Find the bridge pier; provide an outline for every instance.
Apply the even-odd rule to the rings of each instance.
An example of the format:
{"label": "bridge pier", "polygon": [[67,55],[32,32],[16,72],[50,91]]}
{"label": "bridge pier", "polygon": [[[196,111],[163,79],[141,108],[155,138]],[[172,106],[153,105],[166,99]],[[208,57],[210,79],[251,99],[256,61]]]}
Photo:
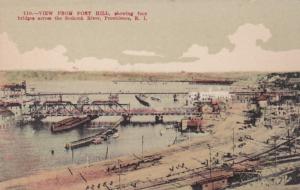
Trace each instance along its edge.
{"label": "bridge pier", "polygon": [[192,188],[192,190],[203,190],[202,185],[198,184],[193,185],[191,186]]}
{"label": "bridge pier", "polygon": [[123,117],[123,121],[121,123],[122,125],[126,125],[130,123],[131,116],[127,114],[123,114],[122,117]]}
{"label": "bridge pier", "polygon": [[155,123],[163,123],[163,115],[155,115]]}
{"label": "bridge pier", "polygon": [[42,122],[40,121],[46,118],[46,116],[42,115],[36,115],[31,117],[35,120],[34,121]]}

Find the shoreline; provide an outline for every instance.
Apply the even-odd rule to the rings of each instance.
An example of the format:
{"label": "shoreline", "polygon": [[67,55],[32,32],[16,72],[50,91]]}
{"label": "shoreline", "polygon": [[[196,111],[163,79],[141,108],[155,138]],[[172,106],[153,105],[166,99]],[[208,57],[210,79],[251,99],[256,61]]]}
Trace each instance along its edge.
{"label": "shoreline", "polygon": [[[178,144],[172,145],[169,147],[163,148],[158,151],[150,151],[145,154],[147,155],[160,154],[162,158],[158,165],[153,166],[130,171],[124,173],[123,182],[129,183],[135,180],[136,176],[140,176],[138,180],[145,180],[148,178],[157,178],[162,177],[168,174],[168,169],[171,165],[184,162],[188,168],[194,168],[199,167],[199,162],[192,158],[198,158],[204,161],[208,155],[208,150],[205,144],[209,143],[213,146],[215,150],[221,150],[224,152],[231,152],[231,138],[232,128],[236,128],[237,122],[241,122],[244,118],[240,116],[235,115],[235,113],[240,113],[241,110],[244,110],[246,105],[241,103],[233,105],[235,107],[230,110],[231,116],[214,122],[216,124],[212,130],[213,132],[209,135],[204,136],[200,138],[193,139],[189,142],[185,141]],[[0,186],[7,188],[17,185],[23,188],[34,189],[58,189],[56,188],[65,189],[83,189],[88,184],[96,184],[99,179],[107,181],[113,181],[117,183],[118,177],[117,173],[106,173],[106,167],[115,164],[120,160],[124,162],[137,159],[131,155],[125,155],[123,156],[114,158],[110,160],[105,160],[92,163],[88,165],[84,164],[71,166],[64,166],[56,170],[45,170],[32,175],[0,182]],[[266,134],[267,129],[261,126],[262,127],[249,129],[246,131],[238,131],[238,134],[250,134],[258,138],[261,140],[273,133],[282,133],[282,128],[274,129]],[[249,147],[243,148],[243,152],[250,154],[256,152],[258,147],[254,144],[249,144]],[[82,179],[78,176],[83,175],[87,182],[83,183]],[[55,180],[63,181],[65,183],[61,184]],[[71,176],[68,170],[73,171]],[[264,148],[260,146],[261,150]]]}
{"label": "shoreline", "polygon": [[30,81],[44,81],[63,80],[67,81],[72,80],[78,80],[87,81],[92,80],[99,81],[97,80],[108,81],[126,81],[130,82],[147,81],[151,82],[162,81],[169,81],[173,82],[180,81],[194,82],[201,81],[211,81],[209,82],[218,81],[229,81],[246,80],[250,77],[256,77],[265,74],[265,72],[249,72],[207,73],[191,73],[187,72],[171,73],[151,73],[143,72],[139,73],[133,72],[78,72],[56,71],[0,71],[0,79],[6,79],[3,81],[13,82],[17,82],[25,80]]}

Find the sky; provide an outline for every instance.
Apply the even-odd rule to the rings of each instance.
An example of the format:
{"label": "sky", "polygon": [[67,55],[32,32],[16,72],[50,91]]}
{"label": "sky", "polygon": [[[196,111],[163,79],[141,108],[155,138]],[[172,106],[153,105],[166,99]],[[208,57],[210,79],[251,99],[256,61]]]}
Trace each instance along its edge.
{"label": "sky", "polygon": [[[154,0],[150,1],[138,0],[54,0],[46,2],[41,0],[0,0],[0,70],[54,70],[77,71],[114,71],[139,72],[143,71],[156,72],[219,72],[242,71],[300,71],[300,0],[295,0]],[[81,11],[86,10],[96,11],[101,10],[112,12],[120,11],[147,12],[147,21],[134,22],[122,21],[101,22],[97,21],[69,21],[31,22],[17,20],[17,16],[21,15],[23,11],[35,11],[48,10],[54,11],[65,10]]]}

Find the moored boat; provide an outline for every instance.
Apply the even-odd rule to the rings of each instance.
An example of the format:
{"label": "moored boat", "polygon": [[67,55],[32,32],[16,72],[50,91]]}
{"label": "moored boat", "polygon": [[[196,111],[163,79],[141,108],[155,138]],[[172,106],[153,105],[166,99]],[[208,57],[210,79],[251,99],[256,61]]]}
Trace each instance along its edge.
{"label": "moored boat", "polygon": [[148,102],[141,98],[143,97],[135,95],[135,97],[139,102],[141,104],[145,106],[149,107],[150,105]]}
{"label": "moored boat", "polygon": [[152,99],[150,100],[157,101],[162,101],[158,98],[154,97],[149,97]]}
{"label": "moored boat", "polygon": [[68,118],[56,123],[51,126],[51,131],[54,132],[58,132],[68,130],[81,126],[86,123],[98,117],[96,116],[89,116],[82,118],[78,117],[74,117]]}

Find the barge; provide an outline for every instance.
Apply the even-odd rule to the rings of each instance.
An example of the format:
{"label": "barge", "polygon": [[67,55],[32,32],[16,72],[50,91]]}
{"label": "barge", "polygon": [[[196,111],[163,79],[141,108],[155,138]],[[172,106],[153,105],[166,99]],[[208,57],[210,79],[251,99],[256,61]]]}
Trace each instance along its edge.
{"label": "barge", "polygon": [[82,126],[82,125],[87,123],[94,119],[95,119],[99,116],[89,116],[82,118],[78,117],[74,117],[68,118],[56,123],[51,126],[51,132],[59,132],[63,131],[70,130],[77,127]]}
{"label": "barge", "polygon": [[150,105],[148,102],[141,98],[143,97],[135,95],[135,97],[139,102],[141,104],[145,106],[149,107]]}

